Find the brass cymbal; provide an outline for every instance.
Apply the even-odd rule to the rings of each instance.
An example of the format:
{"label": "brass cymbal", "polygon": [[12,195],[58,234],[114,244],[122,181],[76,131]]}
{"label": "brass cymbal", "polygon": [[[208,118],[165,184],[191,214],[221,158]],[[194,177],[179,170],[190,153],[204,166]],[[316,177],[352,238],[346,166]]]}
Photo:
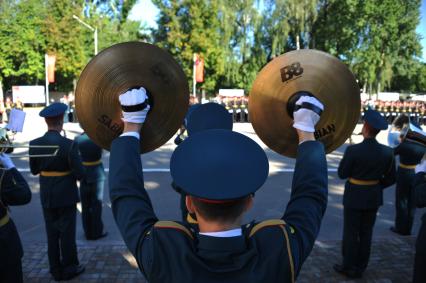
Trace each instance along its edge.
{"label": "brass cymbal", "polygon": [[316,50],[308,50],[304,49],[286,53],[269,62],[260,72],[256,78],[250,93],[249,108],[249,113],[255,132],[268,147],[281,154],[290,157],[296,157],[298,142],[296,130],[292,127],[293,121],[291,107],[297,99],[293,95],[300,91],[308,92],[322,102],[324,106],[324,110],[316,127],[315,137],[324,144],[327,154],[342,145],[353,131],[359,118],[360,112],[360,91],[357,82],[348,67],[336,58],[326,53]]}
{"label": "brass cymbal", "polygon": [[143,153],[151,151],[162,145],[170,139],[181,125],[188,107],[189,99],[189,89],[185,74],[181,68],[171,55],[158,47],[147,43],[137,42],[127,42],[114,45],[104,50],[93,58],[82,72],[76,88],[76,108],[77,116],[82,127],[93,141],[104,149],[109,149],[112,141],[123,132],[123,123],[121,119],[121,107],[117,96],[131,88],[143,86],[148,92],[151,108],[141,131],[141,152]]}

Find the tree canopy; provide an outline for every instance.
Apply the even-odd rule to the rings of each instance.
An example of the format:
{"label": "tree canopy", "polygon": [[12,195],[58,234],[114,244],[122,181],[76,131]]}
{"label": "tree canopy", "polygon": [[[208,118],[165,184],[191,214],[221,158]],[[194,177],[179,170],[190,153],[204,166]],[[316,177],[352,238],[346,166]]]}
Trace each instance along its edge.
{"label": "tree canopy", "polygon": [[54,90],[72,90],[81,71],[94,54],[93,32],[74,19],[74,15],[98,30],[98,47],[99,51],[115,43],[134,40],[148,41],[169,51],[179,63],[187,76],[188,82],[192,86],[193,53],[199,54],[205,60],[205,82],[198,84],[198,89],[213,95],[221,88],[244,88],[248,94],[257,74],[263,66],[281,54],[299,48],[312,48],[322,50],[336,56],[348,65],[355,75],[364,91],[372,93],[385,90],[405,92],[426,92],[425,63],[421,61],[420,35],[415,32],[420,20],[420,0],[268,0],[151,0],[159,11],[156,28],[149,28],[138,22],[129,20],[128,15],[137,0],[12,0],[0,2],[0,80],[7,90],[13,85],[44,84],[44,54],[56,54],[56,82],[49,86]]}

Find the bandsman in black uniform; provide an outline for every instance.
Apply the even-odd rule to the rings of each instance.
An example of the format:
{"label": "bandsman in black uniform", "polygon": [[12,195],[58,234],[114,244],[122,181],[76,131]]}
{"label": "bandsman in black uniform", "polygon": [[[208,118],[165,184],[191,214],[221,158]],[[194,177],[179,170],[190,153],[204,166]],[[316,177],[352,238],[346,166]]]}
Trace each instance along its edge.
{"label": "bandsman in black uniform", "polygon": [[81,155],[82,163],[85,168],[85,176],[80,182],[80,193],[82,209],[82,221],[86,239],[91,240],[96,240],[107,236],[107,232],[105,232],[102,220],[102,207],[104,191],[105,172],[102,160],[102,148],[97,145],[90,139],[86,133],[84,133],[76,137],[75,141],[77,144]]}
{"label": "bandsman in black uniform", "polygon": [[[55,280],[68,280],[84,272],[84,267],[80,265],[77,254],[76,239],[76,204],[79,200],[77,181],[83,178],[84,174],[84,169],[78,149],[77,144],[71,140],[59,135],[63,127],[63,119],[67,106],[62,103],[54,103],[44,109],[38,114],[42,117],[44,117],[48,127],[48,131],[41,137],[31,141],[29,146],[59,146],[59,150],[55,156],[47,157],[30,157],[30,168],[33,175],[39,175],[40,189],[40,196],[45,223],[48,245],[48,256],[50,268],[50,272]],[[30,148],[30,155],[39,155],[50,154],[53,152],[53,148]]]}
{"label": "bandsman in black uniform", "polygon": [[[195,105],[189,109],[185,119],[186,128],[189,136],[198,132],[210,129],[223,129],[232,130],[233,124],[232,120],[232,116],[223,106],[216,103],[207,103],[205,104],[199,104],[194,108]],[[191,224],[196,224],[196,218],[194,214],[189,214],[186,205],[185,201],[186,197],[186,193],[173,182],[172,186],[181,196],[180,204],[182,219],[182,221]]]}
{"label": "bandsman in black uniform", "polygon": [[2,153],[0,155],[0,239],[0,282],[8,283],[9,282],[18,283],[23,282],[22,267],[21,259],[23,255],[23,251],[20,239],[16,228],[9,214],[8,207],[9,206],[23,205],[29,203],[31,199],[31,192],[28,184],[19,172],[18,172],[10,158],[6,154]]}
{"label": "bandsman in black uniform", "polygon": [[[394,154],[399,156],[399,164],[397,172],[397,177],[395,195],[395,205],[396,209],[395,222],[395,226],[390,228],[391,231],[401,235],[411,235],[411,233],[415,212],[415,205],[413,184],[415,173],[414,169],[421,161],[425,153],[425,149],[424,146],[418,143],[404,139],[398,146],[394,148]],[[415,127],[411,122],[408,127]]]}
{"label": "bandsman in black uniform", "polygon": [[[414,268],[413,277],[413,283],[421,283],[426,282],[426,213],[424,213],[422,217],[422,224],[419,231],[416,242],[416,247]],[[416,168],[417,173],[413,184],[415,195],[416,206],[419,208],[423,208],[426,207],[426,160],[424,159],[422,163]]]}
{"label": "bandsman in black uniform", "polygon": [[[190,136],[175,150],[171,159],[171,174],[176,184],[188,194],[186,201],[188,210],[196,214],[200,232],[194,232],[186,224],[172,221],[158,221],[147,193],[143,188],[144,184],[139,142],[139,133],[148,111],[149,107],[136,112],[123,112],[124,133],[112,143],[110,163],[110,197],[115,220],[128,247],[137,260],[140,269],[149,282],[294,282],[317,237],[327,202],[327,167],[323,145],[314,139],[314,126],[320,117],[310,109],[302,108],[294,112],[295,120],[294,126],[297,130],[300,142],[293,181],[291,198],[282,218],[241,225],[243,215],[253,204],[253,195],[264,183],[268,175],[268,161],[265,153],[260,146],[251,139],[241,134],[223,129],[205,130]],[[119,96],[121,106],[142,105],[146,98],[145,91],[141,90],[139,95],[127,92]],[[302,96],[295,104],[323,109],[322,104],[312,97]]]}
{"label": "bandsman in black uniform", "polygon": [[346,179],[343,201],[344,209],[344,224],[342,249],[343,263],[334,265],[334,269],[338,272],[352,278],[360,278],[367,267],[369,259],[373,229],[378,209],[383,203],[383,189],[391,185],[395,182],[395,164],[392,148],[378,143],[375,137],[382,130],[387,129],[388,125],[386,120],[381,114],[374,110],[368,109],[365,114],[362,132],[364,140],[359,144],[349,146],[346,150],[338,168],[338,176],[342,179]]}

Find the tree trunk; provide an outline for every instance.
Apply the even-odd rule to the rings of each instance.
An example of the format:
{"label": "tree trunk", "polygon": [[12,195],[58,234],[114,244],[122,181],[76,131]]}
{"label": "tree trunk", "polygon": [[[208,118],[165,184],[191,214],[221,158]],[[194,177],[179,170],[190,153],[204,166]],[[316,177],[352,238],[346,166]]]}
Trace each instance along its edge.
{"label": "tree trunk", "polygon": [[300,50],[300,38],[298,33],[296,36],[296,46],[297,50]]}

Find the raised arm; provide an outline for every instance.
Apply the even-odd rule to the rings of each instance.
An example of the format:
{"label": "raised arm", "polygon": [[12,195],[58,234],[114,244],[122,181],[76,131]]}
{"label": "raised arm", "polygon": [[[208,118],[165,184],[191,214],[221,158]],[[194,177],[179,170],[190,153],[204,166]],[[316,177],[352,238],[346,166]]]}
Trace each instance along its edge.
{"label": "raised arm", "polygon": [[118,227],[125,242],[131,252],[136,255],[139,242],[148,230],[157,220],[149,197],[144,187],[143,171],[140,157],[139,140],[133,136],[125,136],[117,138],[112,144],[110,159],[110,169],[109,176],[110,196],[113,214]]}
{"label": "raised arm", "polygon": [[110,191],[110,197],[112,204],[112,209],[115,220],[123,238],[127,246],[132,253],[137,258],[140,251],[139,247],[147,231],[154,225],[157,220],[149,197],[144,187],[144,183],[141,159],[140,154],[139,135],[142,125],[149,110],[149,105],[141,110],[137,106],[143,103],[147,97],[145,93],[128,91],[120,96],[120,103],[124,106],[135,106],[131,110],[137,110],[132,112],[123,112],[124,129],[123,133],[120,137],[113,141],[111,148],[109,181]]}
{"label": "raised arm", "polygon": [[[294,112],[295,122],[293,126],[296,128],[299,138],[299,145],[295,169],[293,177],[291,197],[284,214],[283,219],[290,227],[290,236],[292,245],[292,252],[296,274],[300,271],[301,265],[312,250],[315,240],[318,235],[322,219],[326,208],[328,187],[327,166],[323,144],[315,140],[314,135],[314,127],[319,119],[318,115],[312,111],[304,109]],[[315,99],[307,102],[316,106],[322,107],[321,103]],[[299,113],[302,110],[305,112]]]}

